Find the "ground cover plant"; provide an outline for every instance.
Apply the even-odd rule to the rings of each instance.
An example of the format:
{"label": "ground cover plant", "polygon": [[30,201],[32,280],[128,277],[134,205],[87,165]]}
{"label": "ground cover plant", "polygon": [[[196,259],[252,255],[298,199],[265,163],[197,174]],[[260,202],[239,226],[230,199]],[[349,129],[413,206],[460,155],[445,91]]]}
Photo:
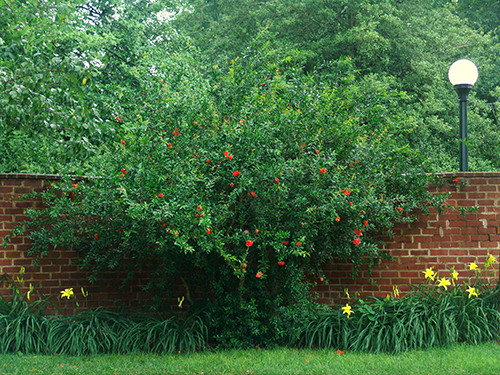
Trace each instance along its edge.
{"label": "ground cover plant", "polygon": [[307,347],[334,348],[367,352],[404,352],[408,350],[444,346],[459,342],[474,344],[498,339],[500,335],[499,286],[484,281],[482,276],[489,271],[498,260],[490,254],[480,269],[476,261],[470,264],[468,278],[458,284],[459,273],[453,267],[448,271],[435,272],[431,267],[422,272],[425,281],[418,285],[412,286],[412,290],[402,298],[396,285],[393,294],[384,299],[374,298],[352,300],[347,292],[349,302],[339,310],[321,313],[316,318],[312,319],[304,331],[303,342]]}
{"label": "ground cover plant", "polygon": [[[14,280],[6,274],[0,279],[0,283],[8,282],[13,290],[11,298],[0,295],[0,353],[63,354],[77,356],[104,353],[124,353],[147,352],[160,354],[173,353],[187,353],[205,349],[207,342],[207,328],[199,316],[193,315],[180,320],[175,317],[164,318],[141,314],[129,314],[99,309],[86,311],[72,316],[62,314],[54,300],[56,296],[41,295],[34,286],[24,287],[22,276],[25,270],[21,269],[20,275]],[[59,298],[73,299],[76,295],[71,287],[62,291]],[[46,313],[48,307],[60,312],[56,315]],[[82,288],[82,296],[88,295]]]}
{"label": "ground cover plant", "polygon": [[[349,303],[337,309],[308,309],[300,320],[295,321],[294,334],[286,336],[287,341],[282,341],[287,347],[317,349],[331,349],[341,353],[345,351],[399,354],[410,350],[449,346],[459,343],[476,344],[498,340],[500,336],[500,313],[498,309],[498,287],[483,281],[482,277],[498,261],[490,254],[480,269],[475,261],[469,265],[469,277],[458,284],[459,273],[452,267],[449,271],[449,276],[440,276],[431,267],[422,272],[424,281],[402,298],[397,288],[385,298],[352,299],[346,290]],[[55,305],[51,302],[52,296],[39,295],[32,285],[23,293],[22,269],[16,281],[6,276],[0,281],[10,281],[13,292],[11,299],[3,297],[0,304],[0,353],[50,354],[80,356],[99,354],[127,354],[131,353],[180,354],[234,347],[238,344],[228,339],[226,343],[221,342],[221,337],[215,337],[219,332],[210,311],[186,316],[180,319],[174,316],[169,318],[101,310],[87,311],[74,316],[46,315],[46,307]],[[74,299],[75,294],[71,288],[61,291],[61,298]],[[238,319],[231,323],[232,315],[225,315],[229,329],[233,329]],[[261,329],[273,329],[272,324]],[[233,340],[239,336],[232,335]]]}

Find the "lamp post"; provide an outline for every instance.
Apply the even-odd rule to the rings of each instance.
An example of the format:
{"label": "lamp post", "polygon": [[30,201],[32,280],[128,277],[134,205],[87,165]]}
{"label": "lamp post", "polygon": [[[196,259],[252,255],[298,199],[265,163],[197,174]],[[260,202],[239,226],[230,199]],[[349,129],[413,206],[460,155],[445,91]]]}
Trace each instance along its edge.
{"label": "lamp post", "polygon": [[449,79],[458,95],[458,99],[460,104],[460,137],[461,141],[460,146],[460,171],[464,172],[468,171],[468,159],[466,142],[467,138],[467,107],[468,95],[478,78],[478,68],[471,60],[465,59],[461,59],[454,62],[450,67],[448,74]]}

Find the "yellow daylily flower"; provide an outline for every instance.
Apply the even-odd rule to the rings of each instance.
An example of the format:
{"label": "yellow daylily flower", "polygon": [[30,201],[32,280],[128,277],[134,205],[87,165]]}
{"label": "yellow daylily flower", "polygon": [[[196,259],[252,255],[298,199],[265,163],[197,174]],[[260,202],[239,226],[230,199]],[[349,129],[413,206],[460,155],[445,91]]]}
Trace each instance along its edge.
{"label": "yellow daylily flower", "polygon": [[345,288],[344,291],[345,294],[350,301],[351,298],[349,294],[348,289],[349,288]]}
{"label": "yellow daylily flower", "polygon": [[451,283],[449,280],[444,277],[439,281],[438,287],[443,287],[446,291],[447,289],[447,287],[452,284]]}
{"label": "yellow daylily flower", "polygon": [[471,287],[470,286],[467,290],[467,291],[469,294],[468,298],[472,298],[470,297],[472,296],[478,297],[478,294],[475,288]]}
{"label": "yellow daylily flower", "polygon": [[69,299],[74,295],[73,290],[73,288],[68,288],[70,289],[65,289],[65,290],[60,292],[61,294],[61,298],[63,298],[65,297]]}
{"label": "yellow daylily flower", "polygon": [[433,271],[433,267],[429,268],[428,268],[424,271],[421,272],[424,274],[425,279],[431,279],[433,282],[436,275],[437,274]]}
{"label": "yellow daylily flower", "polygon": [[345,304],[347,305],[343,307],[342,306],[343,314],[347,314],[348,318],[349,318],[352,313],[355,313],[352,310],[351,306],[349,304]]}
{"label": "yellow daylily flower", "polygon": [[486,262],[485,264],[485,268],[489,268],[490,267],[495,263],[497,262],[497,260],[493,255],[489,254],[488,253],[489,257]]}
{"label": "yellow daylily flower", "polygon": [[27,299],[30,300],[31,293],[33,292],[34,288],[30,282],[30,286],[29,289],[27,293]]}
{"label": "yellow daylily flower", "polygon": [[459,275],[459,273],[454,270],[452,270],[454,271],[450,273],[450,275],[453,280],[457,280]]}
{"label": "yellow daylily flower", "polygon": [[397,286],[393,286],[393,293],[394,297],[399,297],[400,295],[400,294],[399,290]]}
{"label": "yellow daylily flower", "polygon": [[478,267],[476,263],[476,261],[472,262],[474,263],[469,264],[469,270],[474,270],[478,269]]}

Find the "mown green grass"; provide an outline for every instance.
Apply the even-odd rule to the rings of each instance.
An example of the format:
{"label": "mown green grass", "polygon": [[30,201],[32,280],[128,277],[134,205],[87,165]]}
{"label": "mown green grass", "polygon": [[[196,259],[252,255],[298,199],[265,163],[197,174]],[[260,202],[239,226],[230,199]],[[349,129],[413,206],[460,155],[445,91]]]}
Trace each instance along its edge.
{"label": "mown green grass", "polygon": [[135,355],[99,355],[76,357],[57,355],[50,356],[9,354],[0,356],[0,374],[90,374],[94,375],[109,374],[278,374],[347,374],[351,375],[366,374],[372,375],[383,374],[430,374],[434,375],[445,374],[500,374],[500,345],[491,342],[479,345],[457,345],[446,348],[412,351],[397,355],[344,352],[341,356],[334,350],[303,350],[280,348],[272,350],[238,350],[196,353],[189,355],[156,355],[139,353]]}

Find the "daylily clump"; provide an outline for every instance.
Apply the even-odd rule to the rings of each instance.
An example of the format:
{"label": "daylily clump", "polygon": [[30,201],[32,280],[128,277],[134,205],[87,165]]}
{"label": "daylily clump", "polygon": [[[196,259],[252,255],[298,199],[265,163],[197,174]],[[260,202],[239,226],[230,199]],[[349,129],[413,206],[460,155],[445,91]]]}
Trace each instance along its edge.
{"label": "daylily clump", "polygon": [[[494,263],[498,263],[496,257],[491,254],[489,254],[482,267],[479,267],[477,259],[467,265],[469,271],[468,280],[460,284],[458,282],[459,272],[456,271],[455,266],[451,267],[449,271],[449,278],[445,277],[439,278],[439,272],[435,272],[433,267],[427,268],[421,273],[424,274],[425,282],[432,285],[436,284],[438,288],[441,288],[442,293],[453,293],[454,295],[463,294],[464,291],[468,293],[468,298],[480,296],[480,290],[485,284],[478,279],[481,273],[492,267]],[[449,286],[453,288],[449,292],[448,290]]]}

